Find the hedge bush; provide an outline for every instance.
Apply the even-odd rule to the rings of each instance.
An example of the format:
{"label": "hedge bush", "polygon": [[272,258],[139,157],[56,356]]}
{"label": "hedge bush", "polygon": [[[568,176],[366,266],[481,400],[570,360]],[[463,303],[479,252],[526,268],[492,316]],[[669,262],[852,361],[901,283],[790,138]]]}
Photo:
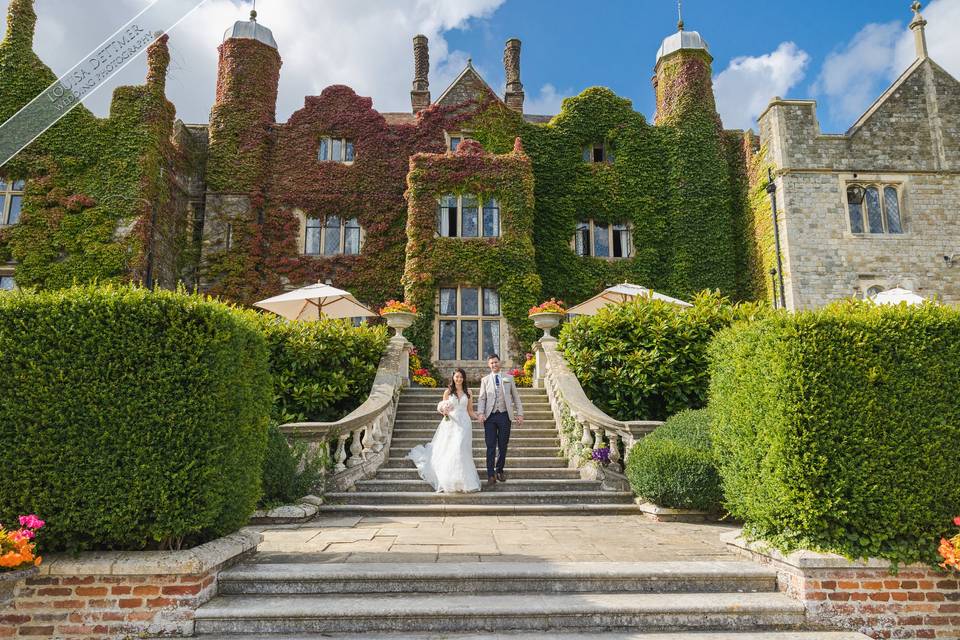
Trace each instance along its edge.
{"label": "hedge bush", "polygon": [[660,506],[683,509],[696,509],[715,512],[720,510],[722,495],[719,476],[713,458],[710,435],[710,415],[707,409],[686,410],[674,415],[652,433],[639,441],[632,448],[626,472],[634,493]]}
{"label": "hedge bush", "polygon": [[272,314],[257,314],[250,312],[265,338],[269,348],[270,367],[275,383],[275,400],[273,418],[278,423],[304,421],[330,421],[339,419],[357,407],[367,397],[388,340],[386,326],[363,326],[356,328],[341,320],[301,321],[290,322]]}
{"label": "hedge bush", "polygon": [[314,456],[305,442],[296,442],[292,446],[274,423],[269,429],[263,467],[263,493],[260,500],[260,506],[266,508],[298,501],[303,497],[312,493],[323,493],[324,470],[330,468],[332,460],[322,449]]}
{"label": "hedge bush", "polygon": [[960,512],[960,349],[960,310],[941,306],[893,307],[850,301],[816,311],[773,315],[751,324],[740,324],[720,333],[710,348],[712,377],[710,391],[714,444],[729,511],[745,521],[748,533],[767,540],[786,551],[802,547],[835,552],[851,557],[874,556],[901,562],[936,560],[936,541],[950,530],[951,518]]}
{"label": "hedge bush", "polygon": [[271,399],[266,343],[244,315],[225,305],[197,296],[127,287],[94,288],[89,286],[36,294],[14,293],[0,295],[0,368],[4,373],[4,392],[0,398],[0,462],[0,522],[11,523],[18,514],[35,513],[47,521],[43,542],[44,550],[127,549],[179,547],[226,534],[245,524],[260,495],[260,473]]}
{"label": "hedge bush", "polygon": [[704,407],[709,381],[707,346],[714,333],[738,319],[757,316],[767,307],[754,303],[731,304],[717,293],[702,292],[693,299],[693,307],[685,308],[655,300],[636,299],[632,302],[604,307],[595,316],[581,316],[564,325],[560,334],[560,346],[568,362],[590,399],[605,412],[622,420],[661,420],[684,409]]}

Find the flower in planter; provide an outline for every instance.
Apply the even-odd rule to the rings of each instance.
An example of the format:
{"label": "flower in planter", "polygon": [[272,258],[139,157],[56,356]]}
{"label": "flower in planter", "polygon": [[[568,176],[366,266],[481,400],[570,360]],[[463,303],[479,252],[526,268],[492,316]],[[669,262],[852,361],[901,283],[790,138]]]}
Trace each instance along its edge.
{"label": "flower in planter", "polygon": [[36,543],[32,542],[36,535],[36,531],[42,528],[46,522],[31,514],[26,516],[20,516],[19,521],[22,528],[15,530],[7,530],[0,524],[0,570],[17,570],[39,565],[41,561],[41,557],[34,554]]}
{"label": "flower in planter", "polygon": [[528,315],[532,315],[540,313],[555,313],[564,314],[566,311],[563,301],[559,301],[554,298],[553,298],[540,304],[532,307],[528,310]]}
{"label": "flower in planter", "polygon": [[593,450],[591,456],[592,460],[600,463],[605,464],[609,463],[609,455],[610,451],[609,447],[601,447]]}
{"label": "flower in planter", "polygon": [[411,313],[416,314],[417,310],[415,306],[408,303],[395,300],[388,300],[379,312],[381,316],[392,313]]}
{"label": "flower in planter", "polygon": [[[960,532],[958,534],[949,539],[941,538],[941,542],[938,550],[944,561],[940,566],[946,569],[951,568],[960,572]],[[960,516],[956,516],[953,521],[956,526],[960,527]]]}

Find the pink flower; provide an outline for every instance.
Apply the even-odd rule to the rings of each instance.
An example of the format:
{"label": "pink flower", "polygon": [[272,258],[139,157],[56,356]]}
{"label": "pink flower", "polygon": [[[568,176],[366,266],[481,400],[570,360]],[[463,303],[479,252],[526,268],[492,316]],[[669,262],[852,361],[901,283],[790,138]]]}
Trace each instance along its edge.
{"label": "pink flower", "polygon": [[21,529],[15,532],[19,537],[29,539],[33,539],[35,536],[35,532],[30,529]]}
{"label": "pink flower", "polygon": [[958,526],[960,526],[960,516],[958,516],[954,518],[953,523]]}
{"label": "pink flower", "polygon": [[20,516],[19,519],[20,525],[28,529],[38,529],[42,528],[46,523],[33,514],[24,516]]}

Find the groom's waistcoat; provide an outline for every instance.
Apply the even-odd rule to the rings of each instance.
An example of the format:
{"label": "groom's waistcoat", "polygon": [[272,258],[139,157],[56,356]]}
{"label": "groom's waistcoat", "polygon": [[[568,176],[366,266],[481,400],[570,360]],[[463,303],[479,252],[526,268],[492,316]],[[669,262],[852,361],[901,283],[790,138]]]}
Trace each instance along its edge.
{"label": "groom's waistcoat", "polygon": [[[523,416],[523,409],[515,383],[512,376],[502,372],[498,374],[489,374],[481,379],[480,390],[478,401],[478,412],[485,420],[495,411],[506,411],[511,421],[518,415]],[[496,386],[495,375],[500,375],[500,386]]]}

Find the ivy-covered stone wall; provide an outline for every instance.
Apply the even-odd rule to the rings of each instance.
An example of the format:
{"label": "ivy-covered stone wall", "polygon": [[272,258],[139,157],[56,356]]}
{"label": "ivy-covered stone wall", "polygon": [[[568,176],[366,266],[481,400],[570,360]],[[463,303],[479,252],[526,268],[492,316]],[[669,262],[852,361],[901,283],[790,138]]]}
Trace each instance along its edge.
{"label": "ivy-covered stone wall", "polygon": [[[114,91],[109,118],[98,118],[80,104],[0,169],[6,179],[27,179],[27,187],[19,224],[0,231],[0,261],[16,260],[16,280],[20,286],[60,287],[79,282],[140,280],[173,287],[179,279],[180,254],[184,244],[184,215],[175,180],[176,173],[187,170],[185,155],[171,141],[175,110],[164,94],[165,76],[170,57],[165,36],[148,48],[148,72],[146,85],[119,87]],[[31,0],[10,0],[7,33],[0,46],[0,121],[5,121],[54,82],[57,76],[31,50],[37,17]]]}
{"label": "ivy-covered stone wall", "polygon": [[[656,70],[657,116],[653,125],[609,89],[593,88],[565,101],[560,112],[547,123],[530,121],[504,104],[482,81],[462,87],[463,100],[433,105],[414,114],[382,114],[347,86],[330,86],[281,124],[274,121],[282,58],[275,48],[256,40],[230,38],[221,45],[216,100],[209,127],[209,147],[179,144],[184,135],[172,136],[175,110],[162,93],[168,55],[165,38],[152,47],[147,85],[116,90],[110,119],[97,119],[80,105],[3,170],[12,177],[31,177],[21,225],[0,234],[0,258],[16,259],[18,283],[52,288],[78,281],[145,279],[149,266],[159,283],[172,286],[179,275],[198,273],[202,289],[245,304],[292,287],[329,279],[372,307],[407,294],[424,313],[411,334],[422,348],[430,348],[435,290],[443,283],[498,286],[518,352],[536,335],[524,319],[527,306],[552,295],[574,304],[615,283],[628,280],[683,298],[709,287],[739,300],[766,296],[767,224],[757,193],[758,157],[740,132],[723,132],[714,104],[708,53],[683,50],[662,58]],[[14,90],[0,95],[0,115],[9,115],[55,79],[30,49],[35,18],[31,0],[13,0],[7,39],[0,46],[0,79]],[[438,195],[467,192],[494,190],[504,199],[505,236],[495,241],[433,238]],[[364,240],[360,255],[304,256],[303,220],[331,216],[359,219]],[[606,224],[631,224],[633,257],[617,260],[576,256],[572,241],[578,220]],[[204,166],[205,216],[201,246],[194,245],[185,217],[180,176],[201,173]],[[321,138],[352,139],[356,156],[351,164],[317,160]],[[472,155],[447,153],[444,132],[468,131],[487,153]],[[583,148],[602,143],[613,155],[605,162],[584,162]]]}

